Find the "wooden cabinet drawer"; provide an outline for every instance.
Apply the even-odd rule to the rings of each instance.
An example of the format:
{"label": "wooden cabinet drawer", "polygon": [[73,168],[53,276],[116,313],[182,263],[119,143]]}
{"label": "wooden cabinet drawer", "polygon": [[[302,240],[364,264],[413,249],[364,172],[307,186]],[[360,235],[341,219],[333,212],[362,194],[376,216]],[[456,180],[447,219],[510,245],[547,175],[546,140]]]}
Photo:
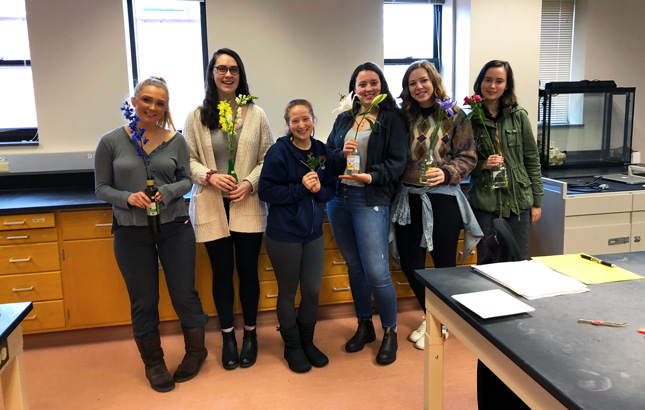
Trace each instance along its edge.
{"label": "wooden cabinet drawer", "polygon": [[323,276],[347,275],[347,268],[346,263],[344,259],[341,254],[340,250],[336,249],[324,250],[324,271]]}
{"label": "wooden cabinet drawer", "polygon": [[39,272],[60,270],[60,264],[58,252],[58,243],[44,243],[24,245],[8,246],[0,246],[0,274],[13,274]]}
{"label": "wooden cabinet drawer", "polygon": [[60,214],[62,229],[62,240],[89,239],[102,238],[111,237],[112,217],[112,210],[98,210],[96,211],[85,211],[61,212]]}
{"label": "wooden cabinet drawer", "polygon": [[415,296],[410,286],[407,278],[402,271],[395,271],[390,273],[391,274],[394,285],[396,291],[397,297],[406,297]]}
{"label": "wooden cabinet drawer", "polygon": [[64,305],[62,300],[56,300],[58,301],[35,302],[33,304],[33,309],[27,317],[22,321],[23,331],[26,333],[30,333],[48,330],[60,329],[65,327]]}
{"label": "wooden cabinet drawer", "polygon": [[[264,282],[260,282],[260,295],[259,306],[258,310],[264,311],[265,310],[275,310],[277,303],[278,289],[278,285],[276,281],[268,281]],[[298,287],[295,303],[298,307],[301,298]]]}
{"label": "wooden cabinet drawer", "polygon": [[324,239],[324,248],[327,249],[337,249],[338,247],[333,236],[330,225],[329,223],[323,223],[322,227],[323,231]]}
{"label": "wooden cabinet drawer", "polygon": [[57,241],[58,237],[56,228],[44,228],[42,229],[26,229],[11,231],[0,231],[0,245],[10,245],[43,242],[52,242]]}
{"label": "wooden cabinet drawer", "polygon": [[35,228],[46,228],[55,226],[55,220],[54,213],[45,213],[41,214],[36,214],[14,215],[0,216],[0,231],[5,230],[30,229]]}
{"label": "wooden cabinet drawer", "polygon": [[268,254],[259,254],[258,271],[259,281],[268,281],[275,280],[275,276],[274,271],[269,258]]}
{"label": "wooden cabinet drawer", "polygon": [[320,304],[329,304],[349,302],[353,300],[349,283],[349,279],[347,275],[340,275],[336,276],[331,276],[323,277],[322,280],[320,294]]}
{"label": "wooden cabinet drawer", "polygon": [[12,303],[28,301],[39,301],[59,299],[63,298],[61,277],[60,272],[47,272],[45,273],[39,273],[16,275],[8,275],[0,276],[0,303]]}

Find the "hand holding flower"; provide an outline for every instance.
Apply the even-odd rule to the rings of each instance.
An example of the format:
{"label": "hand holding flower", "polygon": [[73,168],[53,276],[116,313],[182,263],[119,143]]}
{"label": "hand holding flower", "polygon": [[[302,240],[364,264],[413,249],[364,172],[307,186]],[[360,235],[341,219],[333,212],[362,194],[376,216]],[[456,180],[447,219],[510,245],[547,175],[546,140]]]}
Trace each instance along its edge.
{"label": "hand holding flower", "polygon": [[320,181],[317,172],[312,171],[304,175],[302,181],[303,185],[312,193],[316,193],[320,191],[321,187]]}
{"label": "hand holding flower", "polygon": [[345,143],[343,147],[343,153],[345,157],[345,158],[353,152],[358,147],[358,143],[356,139],[351,139],[346,142]]}
{"label": "hand holding flower", "polygon": [[497,155],[490,155],[487,159],[482,167],[484,169],[491,169],[500,165],[503,164],[504,160],[503,156]]}
{"label": "hand holding flower", "polygon": [[229,193],[237,187],[237,182],[233,176],[226,174],[215,173],[210,176],[209,182],[211,186],[213,186],[222,191]]}
{"label": "hand holding flower", "polygon": [[243,201],[252,192],[253,188],[250,182],[244,179],[234,190],[229,191],[228,197],[231,203],[237,203]]}
{"label": "hand holding flower", "polygon": [[440,184],[445,181],[445,173],[439,168],[434,167],[427,170],[425,175],[426,177],[426,186],[435,186]]}

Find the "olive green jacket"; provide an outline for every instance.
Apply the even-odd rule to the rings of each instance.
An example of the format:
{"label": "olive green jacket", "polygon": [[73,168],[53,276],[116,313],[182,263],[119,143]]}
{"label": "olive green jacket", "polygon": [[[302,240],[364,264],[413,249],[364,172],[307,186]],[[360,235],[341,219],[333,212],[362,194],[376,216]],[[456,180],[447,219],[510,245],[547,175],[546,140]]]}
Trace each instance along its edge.
{"label": "olive green jacket", "polygon": [[501,116],[496,123],[485,118],[485,125],[494,144],[497,137],[501,146],[501,151],[508,174],[508,188],[494,189],[491,184],[492,180],[491,170],[481,169],[488,156],[495,154],[491,149],[484,131],[484,125],[476,115],[471,118],[472,125],[477,148],[478,161],[470,177],[470,188],[468,192],[468,199],[472,207],[485,211],[494,212],[503,217],[509,217],[511,213],[518,215],[522,212],[533,207],[541,207],[543,199],[543,186],[541,180],[540,161],[538,151],[526,110],[520,106],[504,108]]}

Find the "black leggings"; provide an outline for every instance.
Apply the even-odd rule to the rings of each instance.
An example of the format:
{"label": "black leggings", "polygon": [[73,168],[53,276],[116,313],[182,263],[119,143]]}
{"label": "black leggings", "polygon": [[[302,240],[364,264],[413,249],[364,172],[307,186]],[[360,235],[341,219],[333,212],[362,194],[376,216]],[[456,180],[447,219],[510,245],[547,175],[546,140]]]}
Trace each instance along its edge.
{"label": "black leggings", "polygon": [[203,312],[201,302],[195,287],[195,235],[192,225],[186,221],[163,223],[160,234],[152,234],[147,226],[129,226],[117,227],[114,231],[114,251],[116,260],[125,282],[130,297],[133,332],[135,337],[144,337],[158,328],[159,322],[159,273],[158,264],[160,259],[163,269],[172,304],[182,324],[187,327],[203,327],[210,318]]}
{"label": "black leggings", "polygon": [[322,236],[308,243],[289,243],[272,240],[267,236],[265,243],[278,284],[277,315],[281,328],[290,329],[296,325],[296,317],[295,300],[299,283],[300,285],[301,302],[299,306],[297,318],[300,323],[309,325],[316,322],[319,304],[319,295],[323,273],[324,251],[324,240]]}
{"label": "black leggings", "polygon": [[[433,213],[433,249],[430,253],[436,268],[451,267],[456,266],[458,241],[463,224],[457,201],[454,196],[439,194],[427,194],[431,202]],[[396,224],[396,238],[402,269],[407,278],[410,285],[422,308],[425,312],[425,287],[415,276],[415,270],[425,268],[427,248],[420,245],[424,227],[422,225],[422,204],[420,195],[410,194],[409,200],[411,224],[407,225]]]}

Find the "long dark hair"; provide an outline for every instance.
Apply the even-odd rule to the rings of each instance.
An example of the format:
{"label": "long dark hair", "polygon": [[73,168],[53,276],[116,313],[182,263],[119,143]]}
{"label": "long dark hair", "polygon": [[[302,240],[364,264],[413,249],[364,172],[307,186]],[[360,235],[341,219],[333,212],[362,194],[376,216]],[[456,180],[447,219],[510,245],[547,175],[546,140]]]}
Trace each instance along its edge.
{"label": "long dark hair", "polygon": [[505,108],[510,106],[514,107],[518,105],[516,96],[514,92],[514,78],[512,69],[510,65],[507,61],[497,60],[491,60],[483,66],[475,81],[473,88],[476,95],[477,94],[482,95],[481,90],[481,85],[484,79],[487,70],[491,68],[502,67],[505,69],[507,77],[507,88],[500,99],[500,107]]}
{"label": "long dark hair", "polygon": [[425,60],[421,60],[411,64],[407,69],[402,80],[402,92],[400,96],[402,100],[402,109],[409,121],[421,116],[421,110],[417,101],[413,99],[410,93],[408,84],[411,73],[420,68],[425,69],[432,84],[433,88],[433,94],[431,97],[432,104],[436,104],[434,99],[439,99],[443,100],[448,97],[442,83],[442,79],[440,75],[432,64]]}
{"label": "long dark hair", "polygon": [[[380,94],[387,94],[387,97],[379,104],[379,108],[382,109],[393,111],[400,115],[400,111],[397,106],[395,100],[391,94],[387,82],[381,69],[375,63],[367,62],[359,65],[353,72],[349,83],[349,92],[354,92],[355,90],[356,81],[358,74],[362,71],[373,71],[378,75],[381,85]],[[355,115],[360,111],[360,105],[357,99],[353,103],[352,111]]]}
{"label": "long dark hair", "polygon": [[[239,83],[235,93],[236,97],[241,94],[246,95],[250,95],[245,69],[242,61],[239,55],[233,50],[226,48],[222,48],[215,51],[212,56],[206,71],[205,90],[205,97],[202,105],[200,118],[203,125],[207,126],[211,130],[220,128],[219,119],[219,112],[217,108],[220,100],[215,82],[213,73],[217,57],[223,54],[228,55],[234,59],[239,69]],[[246,104],[253,104],[253,100],[249,100]]]}

